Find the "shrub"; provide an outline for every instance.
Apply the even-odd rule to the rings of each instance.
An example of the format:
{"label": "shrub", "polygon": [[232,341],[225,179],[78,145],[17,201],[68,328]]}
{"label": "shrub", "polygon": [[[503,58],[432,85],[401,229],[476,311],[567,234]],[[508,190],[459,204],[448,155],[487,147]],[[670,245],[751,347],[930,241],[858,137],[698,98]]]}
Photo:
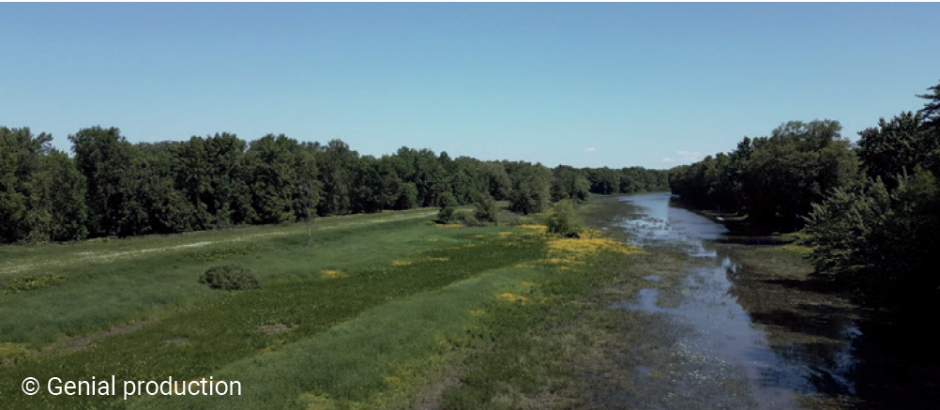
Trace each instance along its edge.
{"label": "shrub", "polygon": [[457,222],[465,226],[472,227],[479,227],[484,226],[484,223],[479,220],[472,214],[466,211],[462,211],[457,213],[455,218]]}
{"label": "shrub", "polygon": [[480,222],[497,222],[497,216],[499,211],[495,200],[489,195],[485,195],[480,200],[475,203],[475,212],[473,216]]}
{"label": "shrub", "polygon": [[437,223],[446,224],[452,223],[455,217],[457,202],[453,195],[448,192],[442,195],[440,202],[441,207],[437,219]]}
{"label": "shrub", "polygon": [[577,214],[571,201],[569,200],[563,200],[556,204],[552,214],[547,217],[546,224],[549,232],[559,234],[568,237],[578,237],[581,231],[584,229],[583,222]]}
{"label": "shrub", "polygon": [[233,290],[244,290],[257,289],[259,286],[258,281],[249,270],[236,265],[220,265],[208,269],[200,278],[199,283],[208,284],[212,289]]}

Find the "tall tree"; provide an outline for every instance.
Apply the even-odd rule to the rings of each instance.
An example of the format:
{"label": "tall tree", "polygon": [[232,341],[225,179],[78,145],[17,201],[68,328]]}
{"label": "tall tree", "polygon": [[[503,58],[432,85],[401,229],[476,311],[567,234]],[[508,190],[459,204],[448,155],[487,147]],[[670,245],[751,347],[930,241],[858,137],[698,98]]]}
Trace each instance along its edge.
{"label": "tall tree", "polygon": [[301,193],[303,186],[304,175],[316,177],[316,171],[303,168],[307,166],[315,166],[314,160],[305,158],[306,152],[297,141],[289,138],[282,134],[276,136],[269,134],[260,139],[253,141],[246,155],[249,159],[252,171],[249,186],[251,190],[253,207],[260,223],[283,223],[296,221],[306,213],[298,204],[298,199],[306,194]]}
{"label": "tall tree", "polygon": [[799,229],[802,224],[800,217],[808,214],[812,209],[811,203],[822,201],[832,189],[845,185],[858,178],[858,161],[847,140],[840,136],[841,125],[836,121],[828,120],[807,122],[793,121],[784,124],[774,130],[771,136],[754,139],[749,159],[744,163],[742,181],[743,203],[748,213],[760,226],[781,229]]}
{"label": "tall tree", "polygon": [[37,136],[33,135],[28,128],[13,129],[5,127],[0,127],[0,241],[12,242],[24,239],[30,230],[28,218],[29,206],[29,183],[33,173],[40,169],[40,159],[50,148],[51,135],[43,133]]}
{"label": "tall tree", "polygon": [[552,175],[550,170],[542,165],[520,162],[514,164],[511,176],[513,183],[513,188],[509,196],[511,211],[524,214],[537,213],[547,210],[550,204],[551,196],[550,190]]}
{"label": "tall tree", "polygon": [[551,200],[556,202],[565,199],[573,199],[577,201],[582,201],[587,199],[590,194],[590,181],[578,170],[572,167],[563,165],[560,165],[553,170],[553,176],[551,188]]}
{"label": "tall tree", "polygon": [[85,192],[86,186],[84,177],[76,168],[73,160],[64,153],[53,148],[40,158],[38,169],[31,175],[29,185],[29,209],[27,218],[30,228],[27,239],[32,242],[79,240],[87,237],[87,209],[85,203]]}
{"label": "tall tree", "polygon": [[141,143],[136,145],[142,156],[143,168],[139,175],[141,179],[138,192],[134,195],[139,197],[147,216],[148,225],[142,228],[139,233],[175,233],[203,229],[209,229],[204,225],[199,224],[195,215],[194,206],[188,202],[184,192],[176,188],[174,169],[174,150],[181,144],[176,142],[163,142],[154,144]]}
{"label": "tall tree", "polygon": [[124,236],[136,234],[145,221],[146,214],[135,194],[138,190],[140,181],[139,174],[143,169],[138,153],[116,127],[105,129],[99,126],[83,129],[68,138],[72,142],[77,168],[86,178],[89,215],[89,231],[94,235],[119,235]]}
{"label": "tall tree", "polygon": [[356,151],[351,150],[347,144],[340,140],[334,138],[326,146],[320,147],[320,152],[317,157],[317,164],[319,168],[319,176],[322,186],[323,196],[318,209],[320,215],[341,215],[350,213],[352,209],[351,199],[353,191],[353,185],[357,176],[359,155]]}
{"label": "tall tree", "polygon": [[503,164],[498,162],[487,162],[482,165],[482,172],[488,194],[496,200],[502,200],[507,199],[512,189],[512,181]]}
{"label": "tall tree", "polygon": [[878,179],[864,181],[838,189],[822,203],[814,205],[807,228],[813,247],[812,259],[817,273],[841,280],[849,284],[859,302],[872,307],[901,307],[909,314],[935,312],[938,305],[937,290],[940,285],[940,259],[937,255],[940,243],[940,186],[932,173],[916,165],[912,174],[899,177],[896,189],[890,189]]}
{"label": "tall tree", "polygon": [[940,82],[938,84],[928,88],[928,92],[917,97],[928,100],[919,112],[923,117],[926,125],[932,128],[936,128],[940,127]]}
{"label": "tall tree", "polygon": [[861,139],[858,144],[858,154],[871,177],[879,177],[892,188],[897,186],[899,175],[912,172],[915,166],[923,163],[929,153],[939,147],[940,141],[932,140],[928,137],[929,133],[922,128],[923,117],[918,113],[905,112],[895,117],[889,122],[881,118],[877,128],[868,128],[860,132]]}

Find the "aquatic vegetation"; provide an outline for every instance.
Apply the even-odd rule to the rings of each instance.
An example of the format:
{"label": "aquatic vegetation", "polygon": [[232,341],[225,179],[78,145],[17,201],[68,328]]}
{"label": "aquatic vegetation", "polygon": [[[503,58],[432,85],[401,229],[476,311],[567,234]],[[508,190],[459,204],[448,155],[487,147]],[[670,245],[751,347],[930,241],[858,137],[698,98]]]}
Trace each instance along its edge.
{"label": "aquatic vegetation", "polygon": [[643,253],[643,249],[637,246],[629,245],[605,236],[602,232],[594,230],[584,230],[580,238],[572,238],[552,237],[547,240],[548,256],[540,261],[544,263],[558,265],[569,265],[582,263],[585,258],[591,257],[603,252],[609,252],[627,255]]}

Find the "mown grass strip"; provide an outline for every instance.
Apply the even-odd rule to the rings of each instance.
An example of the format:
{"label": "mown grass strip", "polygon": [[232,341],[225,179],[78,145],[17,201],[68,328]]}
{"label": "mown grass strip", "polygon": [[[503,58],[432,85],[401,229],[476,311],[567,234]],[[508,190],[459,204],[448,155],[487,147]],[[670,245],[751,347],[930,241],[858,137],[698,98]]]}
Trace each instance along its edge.
{"label": "mown grass strip", "polygon": [[[17,293],[7,288],[7,281],[0,281],[0,334],[0,343],[17,343],[38,350],[65,337],[78,337],[128,323],[144,317],[162,317],[189,308],[190,304],[222,296],[197,282],[207,268],[222,263],[235,263],[253,271],[262,283],[319,277],[322,269],[362,270],[376,269],[411,253],[470,242],[474,233],[487,233],[489,228],[474,229],[472,233],[459,230],[438,229],[413,220],[363,219],[359,222],[315,233],[315,247],[308,249],[305,231],[287,235],[266,236],[241,244],[267,248],[269,250],[239,254],[229,252],[231,243],[208,245],[197,251],[227,256],[217,260],[198,260],[191,257],[195,251],[143,254],[133,259],[71,264],[51,270],[46,274],[63,277],[65,282]],[[29,272],[8,280],[35,275]],[[281,228],[274,227],[272,232],[279,233]],[[163,237],[154,239],[159,245]],[[147,241],[136,241],[141,246]]]}

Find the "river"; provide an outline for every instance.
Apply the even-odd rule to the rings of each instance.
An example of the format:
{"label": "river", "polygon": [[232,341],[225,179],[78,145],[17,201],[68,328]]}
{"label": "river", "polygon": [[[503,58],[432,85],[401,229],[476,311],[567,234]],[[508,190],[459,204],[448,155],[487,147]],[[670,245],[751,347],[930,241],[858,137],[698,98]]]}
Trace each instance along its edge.
{"label": "river", "polygon": [[610,305],[632,316],[637,325],[631,334],[632,386],[610,402],[631,403],[625,407],[645,409],[837,409],[858,407],[856,344],[862,335],[854,308],[845,298],[814,285],[807,280],[808,264],[798,259],[776,258],[769,246],[744,245],[721,224],[672,203],[668,194],[645,194],[618,198],[618,211],[611,215],[602,229],[620,231],[629,243],[681,254],[684,258],[678,276],[669,282],[658,273],[644,276],[645,284],[630,298]]}

